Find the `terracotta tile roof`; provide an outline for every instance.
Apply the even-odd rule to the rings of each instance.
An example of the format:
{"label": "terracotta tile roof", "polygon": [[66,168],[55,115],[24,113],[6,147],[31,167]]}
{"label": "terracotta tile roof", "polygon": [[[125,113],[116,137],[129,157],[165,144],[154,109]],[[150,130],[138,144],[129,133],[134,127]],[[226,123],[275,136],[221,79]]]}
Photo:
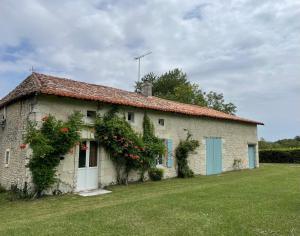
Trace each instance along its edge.
{"label": "terracotta tile roof", "polygon": [[263,123],[242,118],[204,107],[176,102],[152,96],[146,97],[141,94],[122,90],[114,88],[81,82],[47,75],[37,73],[33,73],[11,92],[0,101],[0,108],[14,101],[33,94],[43,94],[60,96],[86,100],[100,101],[106,103],[122,105],[154,110],[177,113],[195,116],[209,117],[212,118],[229,120],[262,125]]}

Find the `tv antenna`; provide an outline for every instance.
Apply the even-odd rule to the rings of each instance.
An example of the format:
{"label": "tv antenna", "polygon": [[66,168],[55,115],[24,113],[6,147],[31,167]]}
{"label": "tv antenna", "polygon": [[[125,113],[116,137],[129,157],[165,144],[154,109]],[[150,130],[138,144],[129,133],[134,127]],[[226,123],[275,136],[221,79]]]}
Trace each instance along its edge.
{"label": "tv antenna", "polygon": [[140,66],[141,58],[142,58],[152,53],[151,51],[149,52],[148,52],[139,56],[138,56],[133,59],[138,60],[138,83],[140,80]]}
{"label": "tv antenna", "polygon": [[30,69],[31,73],[35,72],[35,69],[32,65]]}

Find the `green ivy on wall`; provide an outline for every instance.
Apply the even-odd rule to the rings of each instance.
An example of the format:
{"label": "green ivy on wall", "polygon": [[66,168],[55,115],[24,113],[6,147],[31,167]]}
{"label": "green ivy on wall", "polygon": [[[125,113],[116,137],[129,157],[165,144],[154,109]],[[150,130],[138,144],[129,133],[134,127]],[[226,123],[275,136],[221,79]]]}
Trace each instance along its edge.
{"label": "green ivy on wall", "polygon": [[199,146],[199,142],[196,140],[191,139],[191,137],[192,135],[188,132],[186,140],[181,140],[179,144],[176,149],[175,153],[177,161],[178,167],[178,177],[183,178],[193,177],[194,175],[193,171],[189,168],[187,158],[188,160],[188,155],[194,151]]}
{"label": "green ivy on wall", "polygon": [[145,172],[154,167],[155,167],[156,163],[156,159],[159,155],[163,155],[165,151],[165,146],[163,140],[155,136],[154,127],[154,126],[151,121],[147,114],[147,113],[144,114],[143,125],[143,140],[145,148],[143,155],[143,161],[141,164],[140,170],[141,176],[141,181],[144,181],[144,176]]}

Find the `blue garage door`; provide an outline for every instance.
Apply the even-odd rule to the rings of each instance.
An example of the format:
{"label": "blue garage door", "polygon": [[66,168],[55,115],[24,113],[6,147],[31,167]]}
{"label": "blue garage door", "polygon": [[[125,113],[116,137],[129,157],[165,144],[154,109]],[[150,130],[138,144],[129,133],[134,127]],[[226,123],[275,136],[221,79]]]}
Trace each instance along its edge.
{"label": "blue garage door", "polygon": [[222,172],[222,143],[221,138],[207,138],[206,141],[206,173],[207,175],[218,174]]}
{"label": "blue garage door", "polygon": [[248,154],[249,164],[249,168],[251,169],[256,167],[256,154],[255,145],[248,145]]}

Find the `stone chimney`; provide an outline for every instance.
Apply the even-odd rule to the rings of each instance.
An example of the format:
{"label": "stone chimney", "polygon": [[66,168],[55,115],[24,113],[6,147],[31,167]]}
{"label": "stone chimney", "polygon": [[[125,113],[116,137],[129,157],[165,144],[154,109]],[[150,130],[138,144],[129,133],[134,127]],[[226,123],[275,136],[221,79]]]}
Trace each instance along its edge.
{"label": "stone chimney", "polygon": [[147,96],[145,97],[152,96],[152,83],[148,81],[146,81],[142,84],[142,88],[141,91],[142,95]]}

